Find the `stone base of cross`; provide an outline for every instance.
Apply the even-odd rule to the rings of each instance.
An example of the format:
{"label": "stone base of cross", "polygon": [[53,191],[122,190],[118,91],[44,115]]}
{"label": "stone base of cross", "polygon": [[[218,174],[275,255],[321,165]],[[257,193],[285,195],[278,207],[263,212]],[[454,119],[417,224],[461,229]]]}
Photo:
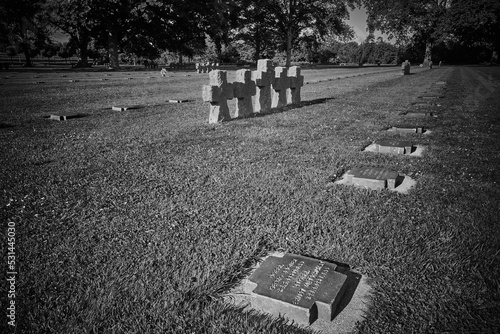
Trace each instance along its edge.
{"label": "stone base of cross", "polygon": [[[215,123],[228,120],[233,116],[233,118],[239,118],[248,117],[255,113],[269,112],[273,108],[281,108],[293,104],[301,103],[301,88],[304,83],[304,78],[301,74],[300,67],[294,66],[289,68],[281,67],[274,68],[270,59],[262,59],[258,61],[257,71],[251,71],[246,69],[238,70],[236,76],[234,83],[227,83],[227,71],[215,70],[209,72],[210,84],[203,86],[203,100],[211,104],[210,110],[209,123]],[[238,99],[233,113],[230,113],[227,101],[234,98]]]}

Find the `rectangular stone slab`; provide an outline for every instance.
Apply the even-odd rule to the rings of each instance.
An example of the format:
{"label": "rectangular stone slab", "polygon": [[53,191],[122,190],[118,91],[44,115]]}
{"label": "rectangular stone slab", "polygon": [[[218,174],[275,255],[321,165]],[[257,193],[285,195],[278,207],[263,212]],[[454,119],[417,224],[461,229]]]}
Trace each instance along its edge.
{"label": "rectangular stone slab", "polygon": [[335,271],[337,265],[312,258],[287,253],[282,257],[271,256],[264,260],[248,279],[245,289],[251,294],[251,305],[254,309],[277,316],[282,315],[300,324],[308,325],[313,323],[316,319],[322,319],[328,321],[332,320],[336,308],[343,294],[346,287],[345,283],[347,276]]}
{"label": "rectangular stone slab", "polygon": [[428,95],[426,96],[419,96],[420,99],[438,99],[442,98],[442,96],[432,95]]}
{"label": "rectangular stone slab", "polygon": [[413,146],[411,142],[407,141],[403,141],[387,139],[381,139],[383,140],[379,140],[375,141],[379,153],[403,154],[410,154],[412,150]]}
{"label": "rectangular stone slab", "polygon": [[424,133],[425,131],[424,127],[418,126],[416,127],[405,128],[401,127],[392,127],[391,130],[393,131],[409,133]]}
{"label": "rectangular stone slab", "polygon": [[70,119],[82,117],[80,114],[62,114],[58,115],[54,114],[55,115],[50,115],[50,119],[53,120],[61,121]]}
{"label": "rectangular stone slab", "polygon": [[398,173],[385,169],[381,168],[369,167],[358,167],[352,169],[346,176],[347,183],[350,184],[361,187],[367,187],[371,189],[386,189],[384,188],[394,189],[396,186],[396,180],[400,177]]}
{"label": "rectangular stone slab", "polygon": [[113,106],[112,109],[114,111],[124,111],[132,109],[138,109],[141,107],[139,106]]}

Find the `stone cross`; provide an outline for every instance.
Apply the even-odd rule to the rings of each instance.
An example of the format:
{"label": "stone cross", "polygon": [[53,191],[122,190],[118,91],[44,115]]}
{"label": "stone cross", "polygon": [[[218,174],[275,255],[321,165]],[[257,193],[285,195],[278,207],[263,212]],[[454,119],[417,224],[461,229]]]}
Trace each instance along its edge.
{"label": "stone cross", "polygon": [[287,102],[287,96],[286,91],[289,86],[289,79],[287,75],[287,67],[275,67],[275,78],[274,83],[272,86],[273,91],[272,96],[271,108],[278,108],[286,106]]}
{"label": "stone cross", "polygon": [[256,92],[256,87],[254,82],[251,77],[252,74],[250,70],[246,69],[236,70],[236,78],[233,84],[234,86],[234,97],[237,98],[236,111],[234,117],[246,117],[250,116],[253,112],[252,97]]}
{"label": "stone cross", "polygon": [[234,95],[233,90],[234,89],[233,84],[227,82],[227,71],[215,70],[209,73],[209,85],[203,85],[203,101],[211,103],[209,119],[210,124],[216,123],[220,121],[231,119],[227,99],[233,99]]}
{"label": "stone cross", "polygon": [[293,66],[288,69],[289,86],[286,91],[287,104],[295,104],[301,102],[301,88],[304,83],[304,78],[301,74],[301,69],[297,66]]}
{"label": "stone cross", "polygon": [[263,112],[268,112],[271,108],[271,87],[274,82],[274,70],[272,65],[272,61],[268,59],[259,59],[257,66],[257,71],[252,73],[252,80],[255,81],[256,85],[254,112],[258,113]]}
{"label": "stone cross", "polygon": [[408,60],[406,60],[402,65],[402,75],[409,75],[410,73],[410,64]]}

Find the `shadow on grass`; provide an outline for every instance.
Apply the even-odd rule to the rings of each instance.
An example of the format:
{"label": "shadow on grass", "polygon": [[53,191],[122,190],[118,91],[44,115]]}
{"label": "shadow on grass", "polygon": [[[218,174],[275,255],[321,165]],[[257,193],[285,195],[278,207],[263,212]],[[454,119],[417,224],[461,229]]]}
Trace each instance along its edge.
{"label": "shadow on grass", "polygon": [[335,98],[323,98],[307,101],[303,101],[299,103],[294,104],[279,108],[274,108],[267,112],[259,113],[255,113],[247,117],[240,117],[232,118],[229,120],[224,120],[224,123],[229,122],[236,120],[240,120],[248,118],[264,117],[275,114],[286,112],[293,110],[302,108],[308,106],[325,103],[330,100],[332,100]]}
{"label": "shadow on grass", "polygon": [[356,290],[361,280],[361,274],[352,272],[348,266],[338,266],[336,271],[341,273],[347,276],[345,283],[346,289],[333,315],[333,320],[348,306],[351,301]]}
{"label": "shadow on grass", "polygon": [[14,127],[13,125],[4,123],[0,123],[0,129],[6,128],[10,128]]}

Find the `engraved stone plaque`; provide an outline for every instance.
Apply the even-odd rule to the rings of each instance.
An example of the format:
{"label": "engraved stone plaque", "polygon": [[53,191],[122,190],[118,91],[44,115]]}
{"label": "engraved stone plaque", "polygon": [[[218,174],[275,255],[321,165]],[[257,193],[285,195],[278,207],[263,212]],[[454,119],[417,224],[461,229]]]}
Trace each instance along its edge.
{"label": "engraved stone plaque", "polygon": [[353,168],[346,176],[347,183],[362,187],[367,187],[371,189],[382,189],[386,188],[393,189],[400,183],[401,183],[404,178],[397,173],[386,169],[381,168],[369,167],[361,167],[359,168]]}
{"label": "engraved stone plaque", "polygon": [[388,130],[391,131],[393,131],[407,133],[425,133],[426,131],[426,129],[422,126],[418,126],[414,127],[392,127]]}
{"label": "engraved stone plaque", "polygon": [[308,325],[319,319],[331,321],[346,287],[345,283],[347,276],[334,270],[338,267],[332,263],[297,255],[287,253],[282,257],[270,256],[257,268],[249,278],[245,288],[251,294],[251,304],[252,308],[277,316],[281,315],[303,325]]}
{"label": "engraved stone plaque", "polygon": [[78,114],[62,114],[56,115],[58,114],[53,114],[48,117],[52,120],[62,121],[74,118],[78,118],[83,117],[82,115]]}
{"label": "engraved stone plaque", "polygon": [[379,153],[402,154],[411,154],[413,147],[412,143],[408,141],[403,141],[387,139],[384,139],[375,141],[376,146]]}

